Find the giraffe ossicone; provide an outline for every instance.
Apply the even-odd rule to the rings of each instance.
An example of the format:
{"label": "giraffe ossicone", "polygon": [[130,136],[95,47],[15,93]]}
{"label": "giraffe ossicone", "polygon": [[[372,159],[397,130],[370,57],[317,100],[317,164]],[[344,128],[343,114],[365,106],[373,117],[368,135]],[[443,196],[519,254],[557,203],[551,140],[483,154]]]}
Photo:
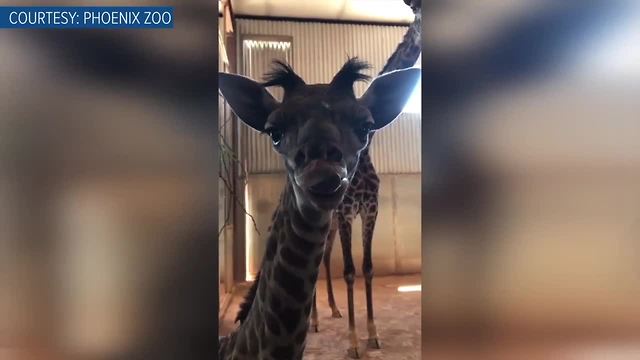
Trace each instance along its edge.
{"label": "giraffe ossicone", "polygon": [[[285,186],[268,235],[265,255],[253,291],[253,302],[245,306],[240,326],[220,342],[219,359],[236,359],[302,359],[317,277],[334,210],[340,205],[357,168],[361,153],[368,145],[373,132],[389,124],[400,114],[421,75],[419,69],[407,69],[386,74],[373,80],[363,96],[357,99],[352,89],[354,82],[369,78],[361,72],[369,66],[354,57],[348,60],[328,84],[307,84],[285,63],[277,62],[273,71],[267,75],[265,83],[259,83],[241,75],[219,73],[219,90],[236,115],[246,124],[256,130],[269,135],[274,149],[282,158],[287,173]],[[276,101],[265,89],[270,85],[284,88],[283,102]]]}

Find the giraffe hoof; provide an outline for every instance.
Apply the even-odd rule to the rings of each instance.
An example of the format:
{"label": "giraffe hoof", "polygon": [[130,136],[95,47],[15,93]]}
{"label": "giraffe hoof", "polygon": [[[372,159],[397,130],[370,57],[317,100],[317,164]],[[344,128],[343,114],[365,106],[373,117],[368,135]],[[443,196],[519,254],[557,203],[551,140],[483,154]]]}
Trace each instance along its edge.
{"label": "giraffe hoof", "polygon": [[359,359],[360,357],[359,351],[357,347],[356,347],[348,349],[348,353],[349,357],[355,359]]}
{"label": "giraffe hoof", "polygon": [[332,309],[332,317],[335,318],[342,318],[342,316],[339,310],[337,309]]}
{"label": "giraffe hoof", "polygon": [[382,348],[380,340],[377,338],[369,338],[368,341],[368,348],[373,349],[380,349]]}

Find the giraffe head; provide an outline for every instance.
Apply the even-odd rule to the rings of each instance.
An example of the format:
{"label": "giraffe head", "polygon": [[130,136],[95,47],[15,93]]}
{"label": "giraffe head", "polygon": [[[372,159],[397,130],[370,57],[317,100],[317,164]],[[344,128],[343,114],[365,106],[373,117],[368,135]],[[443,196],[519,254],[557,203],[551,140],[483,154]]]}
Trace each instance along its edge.
{"label": "giraffe head", "polygon": [[[235,114],[248,126],[270,136],[274,150],[282,156],[299,206],[321,210],[335,209],[340,203],[356,168],[360,153],[368,144],[372,132],[389,124],[400,114],[420,76],[420,70],[414,68],[396,71],[377,77],[362,97],[356,98],[352,87],[356,81],[367,80],[368,76],[361,73],[369,65],[354,58],[348,60],[328,84],[307,84],[286,64],[277,61],[273,71],[267,74],[266,82],[261,84],[245,77],[226,73],[219,73],[219,88]],[[285,90],[282,102],[276,101],[265,89],[270,86],[280,86]]]}

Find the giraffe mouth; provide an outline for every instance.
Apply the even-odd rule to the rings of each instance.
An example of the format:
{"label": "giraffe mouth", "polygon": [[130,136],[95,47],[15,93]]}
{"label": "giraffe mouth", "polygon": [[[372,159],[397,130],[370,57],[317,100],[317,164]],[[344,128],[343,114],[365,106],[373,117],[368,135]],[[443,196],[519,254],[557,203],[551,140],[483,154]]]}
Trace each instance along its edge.
{"label": "giraffe mouth", "polygon": [[341,202],[348,186],[348,182],[346,178],[341,178],[337,176],[332,176],[331,178],[326,179],[315,185],[307,188],[306,190],[311,200],[319,209],[330,210],[335,209]]}
{"label": "giraffe mouth", "polygon": [[338,192],[342,186],[342,178],[338,174],[334,174],[308,187],[308,191],[312,194],[318,196],[330,196]]}
{"label": "giraffe mouth", "polygon": [[341,200],[348,185],[346,168],[337,163],[333,163],[325,160],[314,160],[307,165],[301,173],[296,178],[297,184],[306,192],[313,202],[321,208],[332,208],[338,205]]}

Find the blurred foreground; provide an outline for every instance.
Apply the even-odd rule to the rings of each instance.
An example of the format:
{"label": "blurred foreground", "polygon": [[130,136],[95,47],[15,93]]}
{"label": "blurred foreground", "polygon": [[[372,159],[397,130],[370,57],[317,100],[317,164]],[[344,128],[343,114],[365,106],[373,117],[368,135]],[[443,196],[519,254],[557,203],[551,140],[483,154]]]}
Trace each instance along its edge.
{"label": "blurred foreground", "polygon": [[441,359],[550,359],[640,359],[640,104],[640,3],[613,1],[553,2],[545,1],[470,1],[432,5],[425,13],[425,54],[423,67],[424,145],[423,200],[423,358]]}
{"label": "blurred foreground", "polygon": [[[2,54],[0,61],[2,112],[0,120],[0,359],[120,358],[159,359],[213,358],[216,346],[217,278],[217,244],[216,61],[216,6],[214,2],[163,2],[162,5],[175,5],[176,29],[156,31],[0,31]],[[142,1],[135,5],[161,5],[156,1]],[[62,2],[67,5],[89,5],[85,2]]]}

